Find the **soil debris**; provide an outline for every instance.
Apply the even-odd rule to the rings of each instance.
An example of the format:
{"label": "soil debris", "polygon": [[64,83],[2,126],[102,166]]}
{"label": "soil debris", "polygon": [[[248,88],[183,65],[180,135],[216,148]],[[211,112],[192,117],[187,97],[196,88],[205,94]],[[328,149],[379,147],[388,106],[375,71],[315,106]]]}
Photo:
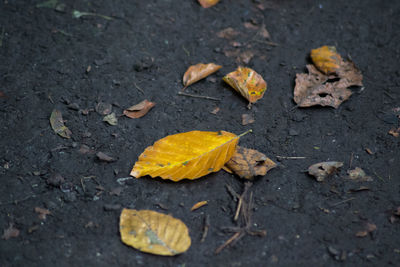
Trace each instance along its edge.
{"label": "soil debris", "polygon": [[316,178],[317,181],[320,182],[324,181],[326,178],[336,172],[339,168],[343,166],[343,162],[329,161],[331,162],[322,162],[311,165],[308,169],[308,173]]}
{"label": "soil debris", "polygon": [[397,138],[398,137],[400,136],[400,126],[399,128],[395,129],[397,128],[392,128],[391,131],[390,129],[388,133],[393,136]]}
{"label": "soil debris", "polygon": [[37,207],[35,207],[34,210],[38,215],[39,219],[44,220],[46,219],[47,215],[50,215],[51,213],[48,209]]}
{"label": "soil debris", "polygon": [[241,33],[230,27],[225,29],[224,29],[218,32],[217,35],[220,38],[228,39],[232,39],[239,35]]}
{"label": "soil debris", "polygon": [[366,237],[368,234],[373,232],[377,230],[377,226],[375,224],[371,223],[367,223],[365,226],[365,229],[357,232],[355,235],[358,237]]}
{"label": "soil debris", "polygon": [[97,152],[96,155],[99,160],[102,161],[110,163],[111,162],[115,162],[116,160],[116,159],[110,156],[103,152]]}
{"label": "soil debris", "polygon": [[254,123],[255,121],[254,116],[251,114],[242,114],[242,124],[243,126]]}
{"label": "soil debris", "polygon": [[13,223],[9,223],[9,227],[3,231],[2,239],[7,240],[11,238],[15,238],[19,236],[20,232],[14,225]]}
{"label": "soil debris", "polygon": [[103,116],[110,114],[112,111],[112,104],[103,102],[99,102],[96,106],[95,109],[97,113]]}
{"label": "soil debris", "polygon": [[365,171],[358,167],[356,167],[356,168],[347,172],[349,176],[350,179],[354,181],[361,182],[366,182],[373,181],[372,177],[366,175]]}

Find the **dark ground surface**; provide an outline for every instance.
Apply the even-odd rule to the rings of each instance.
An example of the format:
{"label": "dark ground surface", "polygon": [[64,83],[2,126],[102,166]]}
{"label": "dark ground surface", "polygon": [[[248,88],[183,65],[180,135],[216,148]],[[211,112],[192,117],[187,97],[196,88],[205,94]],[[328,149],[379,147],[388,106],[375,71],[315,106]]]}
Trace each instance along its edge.
{"label": "dark ground surface", "polygon": [[[34,1],[2,1],[0,5],[0,90],[7,96],[1,98],[1,148],[0,229],[6,229],[11,222],[20,232],[18,237],[0,241],[0,266],[206,266],[255,266],[268,265],[291,266],[333,266],[341,263],[347,266],[398,266],[400,259],[400,218],[391,223],[389,219],[394,209],[400,205],[400,141],[387,132],[400,123],[391,110],[399,106],[400,1],[242,1],[224,0],[212,9],[202,9],[196,1],[66,1],[65,13],[46,8],[36,8]],[[263,152],[274,160],[279,156],[303,156],[307,159],[282,160],[278,166],[252,185],[255,202],[253,217],[254,229],[267,230],[266,237],[246,236],[217,255],[213,252],[232,235],[220,232],[221,227],[236,226],[232,219],[237,205],[226,190],[227,183],[240,193],[243,188],[243,180],[222,171],[193,181],[171,182],[147,177],[130,180],[121,186],[116,179],[127,176],[141,152],[155,141],[170,134],[194,130],[224,130],[239,134],[250,128],[255,132],[242,138],[240,144]],[[358,90],[337,109],[319,107],[299,109],[292,100],[295,74],[305,70],[310,50],[325,44],[335,45],[343,56],[350,55],[363,74],[365,90]],[[120,242],[118,226],[121,207],[158,210],[184,220],[190,231],[193,246],[185,253],[175,257],[163,257],[142,253]],[[255,55],[248,65],[262,75],[269,85],[265,96],[249,111],[244,100],[220,80],[239,65],[234,57],[225,56],[224,51],[235,50],[252,50]],[[158,104],[144,117],[136,120],[120,117],[117,126],[107,125],[95,110],[87,115],[67,107],[69,103],[76,103],[80,109],[93,109],[99,101],[113,103],[113,111],[120,115],[124,109],[146,98]],[[188,93],[219,97],[221,102],[178,96],[182,76],[188,66],[200,62],[214,62],[224,66],[215,75],[188,88]],[[320,183],[304,173],[310,164],[329,160],[343,161],[344,165],[338,174]],[[53,108],[59,109],[73,134],[69,140],[56,135],[50,127],[49,118]],[[268,45],[243,25],[250,21],[265,24],[276,47]],[[373,182],[359,183],[346,180],[346,170],[360,166],[373,178]],[[241,33],[234,40],[246,46],[234,48],[228,40],[217,37],[216,32],[231,26]],[[84,143],[95,152],[101,151],[118,158],[114,163],[99,162],[94,154],[80,154],[79,149]],[[111,21],[98,17],[72,18],[71,13],[74,9],[113,16]],[[376,223],[377,230],[363,238],[355,237],[356,233],[365,228],[366,223]],[[200,243],[204,217],[209,214],[210,230],[204,243]],[[241,116],[244,112],[254,114],[256,123],[242,127]],[[66,180],[61,188],[47,183],[58,173]],[[44,220],[39,219],[34,207],[46,208],[52,213]],[[202,200],[210,200],[208,205],[194,212],[189,211],[192,204]],[[110,194],[118,186],[123,189],[119,196]],[[367,186],[370,190],[351,193],[361,186]],[[265,3],[265,11],[256,7],[256,3]],[[215,115],[210,113],[217,105],[221,111]],[[117,205],[115,210],[105,210],[109,205]]]}

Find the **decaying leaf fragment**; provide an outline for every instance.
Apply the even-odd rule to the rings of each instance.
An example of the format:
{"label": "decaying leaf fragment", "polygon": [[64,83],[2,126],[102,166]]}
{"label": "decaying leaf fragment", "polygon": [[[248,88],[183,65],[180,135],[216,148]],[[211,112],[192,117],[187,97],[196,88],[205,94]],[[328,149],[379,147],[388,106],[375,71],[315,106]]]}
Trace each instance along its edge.
{"label": "decaying leaf fragment", "polygon": [[189,235],[187,226],[180,220],[168,215],[149,210],[141,210],[123,209],[120,218],[120,232],[122,242],[143,252],[166,256],[173,256],[184,252],[191,246],[191,240]]}
{"label": "decaying leaf fragment", "polygon": [[50,122],[51,126],[55,133],[56,133],[62,137],[65,138],[71,138],[71,136],[72,132],[64,125],[64,123],[61,112],[58,110],[54,109],[51,114],[50,118]]}
{"label": "decaying leaf fragment", "polygon": [[365,226],[365,229],[357,232],[356,235],[358,237],[366,237],[368,234],[373,232],[377,230],[377,226],[375,224],[371,223],[367,223]]}
{"label": "decaying leaf fragment", "polygon": [[362,169],[358,167],[356,167],[356,168],[347,172],[349,176],[350,179],[354,181],[364,182],[367,181],[371,181],[373,180],[372,177],[366,175],[365,171]]}
{"label": "decaying leaf fragment", "polygon": [[311,51],[310,55],[314,65],[322,72],[325,74],[330,74],[334,73],[339,69],[342,62],[342,58],[341,57],[337,52],[335,47],[333,46],[322,46],[322,47],[315,49],[311,50]]}
{"label": "decaying leaf fragment", "polygon": [[230,160],[226,163],[226,167],[228,168],[242,178],[248,179],[252,179],[256,176],[262,176],[266,174],[270,170],[276,167],[276,163],[267,157],[262,153],[256,150],[240,147],[238,145],[234,154]]}
{"label": "decaying leaf fragment", "polygon": [[201,131],[190,131],[192,132],[181,133],[168,136],[159,140],[145,150],[139,157],[139,159],[135,164],[130,174],[137,178],[147,175],[154,177],[158,176],[162,178],[177,181],[184,179],[194,179],[199,178],[210,173],[219,171],[232,156],[235,150],[240,137],[250,131],[238,136],[232,133],[224,131],[213,132]]}
{"label": "decaying leaf fragment", "polygon": [[351,96],[352,92],[348,87],[355,86],[363,86],[362,81],[363,77],[361,73],[352,61],[344,61],[333,47],[324,46],[318,49],[312,50],[311,55],[313,61],[315,65],[307,65],[308,73],[296,74],[296,83],[294,91],[294,100],[299,107],[308,107],[316,105],[329,106],[336,108]]}
{"label": "decaying leaf fragment", "polygon": [[128,108],[123,111],[123,114],[128,117],[134,119],[142,117],[148,113],[155,105],[155,103],[153,102],[151,102],[146,99],[141,102]]}
{"label": "decaying leaf fragment", "polygon": [[203,8],[207,8],[211,7],[215,5],[220,1],[218,0],[198,0],[198,1]]}
{"label": "decaying leaf fragment", "polygon": [[185,73],[183,77],[183,83],[184,87],[182,90],[186,89],[187,87],[196,82],[206,77],[219,70],[222,66],[214,64],[215,63],[202,64],[204,63],[198,63],[198,64],[190,66]]}
{"label": "decaying leaf fragment", "polygon": [[316,180],[320,182],[324,181],[324,179],[332,174],[338,170],[336,169],[338,169],[343,166],[343,162],[329,161],[331,162],[322,162],[311,165],[308,169],[308,173],[316,178]]}
{"label": "decaying leaf fragment", "polygon": [[112,113],[105,116],[104,115],[103,121],[104,121],[113,126],[117,125],[118,124],[118,120],[115,113],[113,111]]}
{"label": "decaying leaf fragment", "polygon": [[10,223],[8,228],[3,231],[2,239],[7,240],[11,238],[14,238],[19,236],[20,232],[14,225],[13,223]]}
{"label": "decaying leaf fragment", "polygon": [[253,70],[249,68],[243,67],[238,67],[236,71],[231,72],[222,79],[227,83],[244,97],[249,101],[249,109],[252,103],[254,103],[261,98],[262,98],[267,88],[267,84],[262,77],[262,76],[257,73]]}
{"label": "decaying leaf fragment", "polygon": [[393,136],[395,137],[399,137],[400,135],[400,126],[399,128],[395,129],[397,128],[392,128],[391,131],[390,129],[388,133]]}
{"label": "decaying leaf fragment", "polygon": [[196,203],[192,206],[191,211],[193,211],[199,209],[199,208],[208,204],[208,201],[201,201]]}

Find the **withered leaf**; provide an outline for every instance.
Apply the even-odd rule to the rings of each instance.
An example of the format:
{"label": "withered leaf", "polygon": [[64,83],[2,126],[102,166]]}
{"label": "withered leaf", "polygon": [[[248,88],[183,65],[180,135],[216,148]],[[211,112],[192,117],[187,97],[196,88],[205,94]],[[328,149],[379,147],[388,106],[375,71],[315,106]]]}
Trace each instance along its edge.
{"label": "withered leaf", "polygon": [[343,166],[343,162],[329,161],[331,162],[322,162],[311,165],[308,169],[308,173],[316,178],[316,180],[320,182],[324,181],[324,179],[332,174],[337,171],[337,169]]}
{"label": "withered leaf", "polygon": [[97,158],[101,161],[108,162],[112,162],[116,161],[116,159],[110,156],[103,152],[97,152],[96,154]]}
{"label": "withered leaf", "polygon": [[271,169],[276,167],[276,163],[267,157],[262,153],[256,150],[246,148],[237,146],[236,150],[231,159],[226,163],[226,167],[227,167],[232,171],[242,178],[248,179],[252,179],[256,176],[263,176]]}
{"label": "withered leaf", "polygon": [[208,204],[208,201],[201,201],[196,203],[192,206],[191,211],[193,211],[199,209],[199,208]]}
{"label": "withered leaf", "polygon": [[301,107],[308,107],[316,105],[329,106],[336,108],[351,96],[352,92],[348,87],[355,86],[362,86],[362,76],[359,70],[354,65],[352,62],[347,62],[342,64],[342,68],[338,71],[338,74],[328,76],[317,70],[315,66],[311,65],[307,65],[308,73],[296,74],[296,83],[294,91],[294,101]]}
{"label": "withered leaf", "polygon": [[59,135],[64,138],[71,138],[71,136],[72,132],[64,125],[64,123],[61,112],[58,110],[54,109],[51,114],[50,118],[50,122],[51,126],[55,133]]}
{"label": "withered leaf", "polygon": [[111,113],[112,111],[112,105],[110,103],[100,102],[96,105],[95,109],[98,114],[103,115],[107,115]]}
{"label": "withered leaf", "polygon": [[261,98],[262,98],[267,88],[267,84],[262,77],[262,76],[257,73],[253,70],[249,68],[243,67],[238,67],[237,70],[227,74],[223,79],[227,83],[244,97],[249,101],[249,109],[252,103],[254,103]]}
{"label": "withered leaf", "polygon": [[207,8],[211,7],[215,5],[220,1],[218,0],[198,0],[198,1],[203,8]]}
{"label": "withered leaf", "polygon": [[220,108],[219,107],[215,107],[210,113],[211,113],[215,115],[220,111]]}
{"label": "withered leaf", "polygon": [[337,52],[335,47],[333,46],[322,46],[322,47],[315,49],[311,50],[311,51],[310,55],[314,65],[322,72],[326,74],[330,74],[334,73],[339,69],[342,62],[343,61],[341,57]]}
{"label": "withered leaf", "polygon": [[239,56],[237,58],[237,62],[247,64],[245,65],[249,64],[249,63],[254,56],[254,52],[250,51],[252,50],[249,50],[245,51],[239,54]]}
{"label": "withered leaf", "polygon": [[181,90],[183,90],[190,85],[214,73],[219,70],[222,66],[214,64],[215,63],[202,64],[204,63],[198,63],[198,64],[190,66],[185,73],[183,77],[183,82],[184,88]]}
{"label": "withered leaf", "polygon": [[113,126],[117,125],[118,124],[118,120],[114,112],[112,113],[107,115],[103,118],[103,122],[104,121]]}
{"label": "withered leaf", "polygon": [[15,228],[13,223],[10,223],[8,228],[4,230],[2,237],[2,239],[7,240],[11,238],[14,238],[19,236],[20,231],[16,228]]}
{"label": "withered leaf", "polygon": [[147,175],[154,177],[158,176],[164,179],[169,179],[175,181],[179,181],[183,179],[197,179],[210,173],[219,171],[232,156],[235,150],[240,137],[251,131],[249,131],[238,136],[232,133],[223,131],[214,132],[202,131],[193,131],[189,132],[170,135],[159,140],[149,147],[140,155],[139,159],[135,164],[130,174],[137,178]]}
{"label": "withered leaf", "polygon": [[35,207],[34,210],[38,215],[39,219],[44,220],[46,219],[47,215],[49,215],[52,213],[47,209],[42,208],[38,207]]}
{"label": "withered leaf", "polygon": [[242,125],[244,126],[255,122],[254,116],[251,114],[242,114]]}
{"label": "withered leaf", "polygon": [[221,38],[229,39],[233,39],[235,37],[239,35],[239,32],[230,27],[225,29],[217,33],[217,36]]}
{"label": "withered leaf", "polygon": [[395,129],[397,128],[392,128],[391,131],[390,129],[388,133],[393,136],[395,137],[399,137],[400,135],[400,126],[399,128]]}
{"label": "withered leaf", "polygon": [[149,210],[137,210],[123,209],[120,218],[120,232],[122,242],[143,252],[166,256],[173,256],[184,252],[192,245],[187,226],[180,220],[168,215]]}
{"label": "withered leaf", "polygon": [[365,171],[358,167],[356,167],[356,168],[347,172],[348,174],[350,179],[354,181],[364,182],[367,181],[371,181],[373,180],[372,177],[366,175]]}
{"label": "withered leaf", "polygon": [[377,227],[375,224],[371,223],[367,223],[364,230],[360,231],[359,230],[356,234],[357,237],[365,237],[370,233],[374,231],[376,231]]}
{"label": "withered leaf", "polygon": [[133,119],[140,118],[147,114],[155,105],[155,103],[153,102],[151,102],[146,99],[141,102],[128,108],[123,111],[123,114],[128,117]]}

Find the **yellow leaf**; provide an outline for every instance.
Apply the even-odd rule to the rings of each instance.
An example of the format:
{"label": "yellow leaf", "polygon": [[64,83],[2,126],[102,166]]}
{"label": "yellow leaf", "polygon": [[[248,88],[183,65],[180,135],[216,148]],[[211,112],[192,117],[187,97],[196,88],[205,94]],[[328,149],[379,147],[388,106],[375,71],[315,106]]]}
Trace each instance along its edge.
{"label": "yellow leaf", "polygon": [[321,71],[326,74],[329,74],[334,73],[339,69],[342,62],[342,58],[341,57],[337,52],[335,47],[333,46],[322,46],[322,47],[315,49],[311,50],[311,58],[315,66]]}
{"label": "yellow leaf", "polygon": [[261,98],[262,98],[267,88],[267,85],[262,76],[257,73],[253,70],[249,68],[243,67],[238,67],[237,70],[226,75],[223,79],[226,82],[250,102],[249,107],[251,103],[254,103]]}
{"label": "yellow leaf", "polygon": [[196,203],[192,206],[191,211],[192,211],[196,210],[203,206],[208,204],[208,201],[201,201]]}
{"label": "yellow leaf", "polygon": [[154,177],[158,176],[162,178],[177,181],[184,179],[195,179],[201,177],[210,173],[219,171],[230,158],[233,154],[240,137],[252,130],[238,136],[232,133],[224,131],[213,132],[199,131],[194,131],[172,135],[166,137],[159,140],[149,147],[140,155],[139,159],[135,164],[130,174],[137,178],[147,175]]}
{"label": "yellow leaf", "polygon": [[183,82],[184,88],[181,90],[183,90],[190,85],[202,79],[219,70],[222,66],[214,64],[215,63],[202,64],[204,63],[198,63],[200,64],[193,65],[188,68],[183,77]]}
{"label": "yellow leaf", "polygon": [[120,232],[122,242],[143,252],[167,256],[171,256],[185,252],[191,246],[191,240],[189,235],[187,226],[180,220],[168,215],[149,210],[139,210],[123,209],[120,218]]}
{"label": "yellow leaf", "polygon": [[198,0],[198,1],[203,8],[207,8],[211,7],[215,5],[220,1],[218,0]]}

